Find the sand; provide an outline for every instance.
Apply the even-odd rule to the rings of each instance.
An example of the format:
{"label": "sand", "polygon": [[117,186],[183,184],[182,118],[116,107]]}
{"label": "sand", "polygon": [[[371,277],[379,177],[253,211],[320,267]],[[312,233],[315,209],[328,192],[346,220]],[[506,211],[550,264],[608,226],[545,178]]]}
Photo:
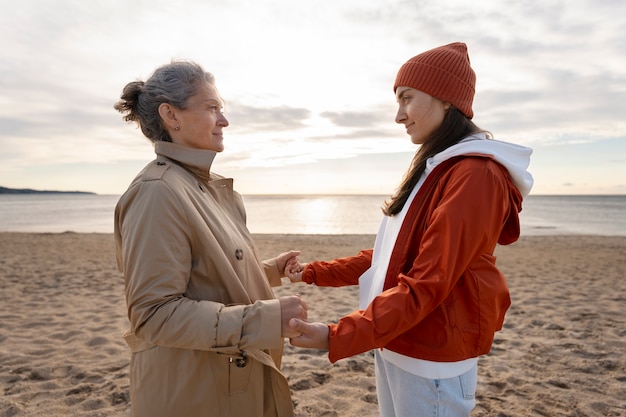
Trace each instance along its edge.
{"label": "sand", "polygon": [[[562,236],[529,236],[510,246],[497,248],[498,264],[508,277],[513,301],[502,331],[498,333],[491,353],[480,359],[477,404],[472,416],[626,416],[626,237]],[[121,274],[116,270],[112,234],[44,234],[0,233],[0,417],[21,416],[129,416],[128,375],[129,352],[120,336],[127,327]],[[373,359],[370,352],[329,364],[325,353],[287,346],[283,369],[292,388],[295,414],[299,417],[322,416],[365,417],[377,415]],[[374,236],[255,235],[263,258],[291,248],[302,249],[304,261],[350,255],[373,244]],[[301,284],[294,285],[285,280],[285,285],[276,290],[277,296],[298,292],[311,304],[311,320],[332,321],[353,310],[357,304],[357,288],[317,288]]]}

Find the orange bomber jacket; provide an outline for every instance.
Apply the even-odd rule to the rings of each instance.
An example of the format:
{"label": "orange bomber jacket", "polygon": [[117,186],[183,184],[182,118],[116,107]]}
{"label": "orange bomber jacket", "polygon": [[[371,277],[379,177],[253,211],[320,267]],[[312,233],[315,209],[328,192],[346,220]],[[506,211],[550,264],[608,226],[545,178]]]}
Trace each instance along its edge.
{"label": "orange bomber jacket", "polygon": [[[495,265],[496,259],[493,253],[497,243],[510,244],[517,240],[520,230],[518,214],[521,210],[522,196],[512,182],[506,169],[487,155],[466,155],[445,160],[431,172],[413,200],[402,225],[392,253],[382,293],[375,298],[365,310],[355,311],[329,326],[329,358],[332,362],[376,348],[384,348],[407,356],[431,361],[450,362],[476,357],[489,352],[496,331],[501,329],[506,311],[510,305],[509,293],[505,278]],[[373,248],[352,257],[341,258],[328,262],[310,262],[304,271],[303,281],[321,286],[357,285],[360,276],[371,266]]]}

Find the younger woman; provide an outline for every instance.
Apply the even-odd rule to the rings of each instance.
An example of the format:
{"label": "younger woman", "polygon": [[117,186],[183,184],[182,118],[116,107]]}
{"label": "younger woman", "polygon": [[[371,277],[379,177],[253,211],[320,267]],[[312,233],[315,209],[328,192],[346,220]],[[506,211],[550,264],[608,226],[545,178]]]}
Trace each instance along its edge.
{"label": "younger woman", "polygon": [[360,309],[342,318],[335,324],[310,323],[294,318],[289,324],[302,335],[290,339],[294,346],[328,349],[331,362],[375,349],[377,391],[381,417],[434,416],[468,416],[474,407],[478,357],[489,352],[495,332],[501,328],[510,300],[505,278],[495,265],[494,250],[497,244],[510,244],[518,239],[520,231],[518,214],[522,207],[522,200],[530,191],[533,180],[527,170],[531,149],[494,140],[472,122],[475,78],[464,43],[453,43],[427,51],[412,58],[399,69],[394,86],[398,107],[396,122],[404,125],[413,143],[420,146],[398,190],[384,208],[385,215],[377,235],[374,248],[362,251],[357,256],[307,264],[290,263],[286,269],[289,279],[324,286],[360,285]]}

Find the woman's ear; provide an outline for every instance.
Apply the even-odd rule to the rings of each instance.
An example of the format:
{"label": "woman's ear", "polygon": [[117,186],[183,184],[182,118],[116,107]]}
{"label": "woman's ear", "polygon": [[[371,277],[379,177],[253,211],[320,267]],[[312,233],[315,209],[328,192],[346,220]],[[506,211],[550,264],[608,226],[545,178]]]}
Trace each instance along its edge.
{"label": "woman's ear", "polygon": [[174,130],[179,130],[179,124],[176,113],[176,108],[168,103],[160,103],[158,110],[159,114],[164,123],[169,129]]}
{"label": "woman's ear", "polygon": [[443,104],[445,112],[446,111],[448,111],[450,109],[451,105],[451,103],[445,102]]}

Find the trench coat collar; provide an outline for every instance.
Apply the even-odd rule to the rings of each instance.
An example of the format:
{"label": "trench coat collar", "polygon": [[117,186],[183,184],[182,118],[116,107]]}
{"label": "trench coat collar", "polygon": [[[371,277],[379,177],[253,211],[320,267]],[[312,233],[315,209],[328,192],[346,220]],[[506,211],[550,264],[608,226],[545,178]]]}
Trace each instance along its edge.
{"label": "trench coat collar", "polygon": [[190,170],[201,179],[208,181],[210,177],[210,169],[217,152],[208,150],[196,149],[176,144],[171,142],[159,141],[155,142],[156,155],[163,156],[183,165]]}

